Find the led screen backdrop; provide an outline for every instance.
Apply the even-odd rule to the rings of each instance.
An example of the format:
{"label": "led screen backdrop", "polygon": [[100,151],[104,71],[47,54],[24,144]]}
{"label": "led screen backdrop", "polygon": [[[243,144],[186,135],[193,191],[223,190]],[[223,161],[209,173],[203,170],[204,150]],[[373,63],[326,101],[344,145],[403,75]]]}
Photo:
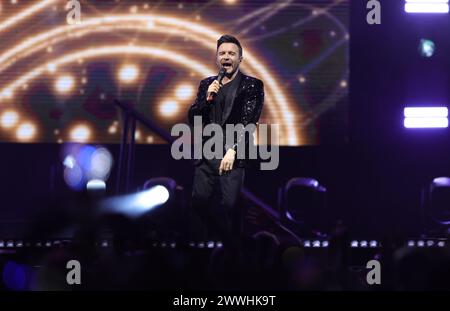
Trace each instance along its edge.
{"label": "led screen backdrop", "polygon": [[[93,143],[120,143],[121,120],[117,108],[112,104],[115,99],[130,103],[140,112],[167,131],[176,123],[185,122],[188,107],[193,102],[200,79],[217,73],[214,60],[217,38],[226,33],[237,36],[244,48],[241,71],[264,80],[266,100],[260,123],[278,123],[280,127],[280,145],[298,145],[346,142],[347,132],[348,88],[349,4],[346,0],[272,1],[125,1],[121,0],[79,1],[81,22],[77,24],[67,23],[74,8],[67,0],[28,1],[22,0],[2,0],[0,6],[0,142],[45,142],[60,143],[74,141]],[[136,135],[137,143],[163,143],[163,139],[139,125]]]}

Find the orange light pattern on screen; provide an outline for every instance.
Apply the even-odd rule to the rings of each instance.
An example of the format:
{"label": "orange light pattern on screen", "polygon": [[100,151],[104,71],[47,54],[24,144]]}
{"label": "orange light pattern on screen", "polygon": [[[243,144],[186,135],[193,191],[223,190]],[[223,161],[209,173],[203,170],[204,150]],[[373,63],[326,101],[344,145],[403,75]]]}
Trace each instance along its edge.
{"label": "orange light pattern on screen", "polygon": [[[119,32],[123,30],[137,29],[141,32],[159,33],[189,39],[194,45],[211,51],[212,58],[215,52],[215,42],[222,33],[210,26],[200,22],[193,22],[174,16],[165,16],[154,14],[118,14],[100,17],[83,16],[81,24],[58,26],[45,32],[32,34],[0,55],[0,73],[9,68],[19,61],[41,51],[52,54],[51,46],[58,43],[82,38],[86,36],[102,32]],[[130,57],[155,57],[169,61],[176,66],[185,66],[182,62],[188,62],[190,68],[202,76],[214,75],[216,70],[208,58],[205,64],[193,61],[189,56],[176,51],[176,47],[167,45],[163,48],[154,48],[138,41],[130,45],[117,45],[89,46],[58,57],[52,56],[47,63],[37,67],[31,68],[9,84],[0,86],[0,103],[13,102],[14,94],[35,79],[44,74],[54,74],[65,65],[78,61],[92,58],[129,55],[128,60],[134,62],[135,58]],[[280,124],[280,145],[296,145],[304,143],[305,139],[302,137],[299,124],[301,115],[295,103],[291,102],[285,90],[279,85],[278,78],[270,72],[269,68],[244,41],[245,51],[245,59],[242,65],[243,70],[248,74],[264,80],[266,93],[265,110],[268,115],[267,122]],[[56,1],[41,1],[36,4],[4,22],[0,24],[0,32],[11,27]],[[176,104],[159,111],[168,117],[176,112]],[[190,97],[182,92],[176,92],[173,97],[183,100],[183,96]],[[139,74],[139,66],[129,72]],[[129,82],[126,78],[119,82]]]}

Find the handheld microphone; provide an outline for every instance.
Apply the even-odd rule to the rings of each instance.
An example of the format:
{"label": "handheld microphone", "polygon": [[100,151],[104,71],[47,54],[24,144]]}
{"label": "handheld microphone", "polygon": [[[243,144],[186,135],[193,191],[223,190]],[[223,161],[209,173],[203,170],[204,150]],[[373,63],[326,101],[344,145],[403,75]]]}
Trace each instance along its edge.
{"label": "handheld microphone", "polygon": [[[226,74],[226,69],[223,67],[221,67],[220,71],[219,71],[217,79],[220,85],[222,82],[222,81]],[[212,101],[217,94],[213,92],[212,91],[209,95],[208,93],[207,101]]]}

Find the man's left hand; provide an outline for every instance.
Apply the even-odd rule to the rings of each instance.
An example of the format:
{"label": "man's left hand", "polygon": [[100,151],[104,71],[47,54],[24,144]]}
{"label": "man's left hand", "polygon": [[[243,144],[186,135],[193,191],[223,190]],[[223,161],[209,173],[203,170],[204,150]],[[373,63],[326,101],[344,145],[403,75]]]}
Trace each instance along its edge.
{"label": "man's left hand", "polygon": [[219,174],[222,175],[222,173],[225,173],[231,171],[235,158],[236,151],[232,149],[228,149],[225,155],[220,164],[219,170]]}

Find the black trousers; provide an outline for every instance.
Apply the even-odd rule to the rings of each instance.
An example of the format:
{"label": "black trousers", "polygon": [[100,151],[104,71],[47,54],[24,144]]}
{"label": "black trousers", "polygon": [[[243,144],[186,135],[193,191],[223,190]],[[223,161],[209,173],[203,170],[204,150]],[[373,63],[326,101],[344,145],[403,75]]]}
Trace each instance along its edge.
{"label": "black trousers", "polygon": [[204,160],[201,163],[195,166],[191,206],[191,219],[190,223],[191,229],[191,239],[196,240],[216,239],[222,241],[226,244],[236,247],[239,243],[241,222],[241,214],[236,205],[237,199],[243,184],[245,173],[245,167],[235,167],[229,172],[219,175],[220,159]]}

